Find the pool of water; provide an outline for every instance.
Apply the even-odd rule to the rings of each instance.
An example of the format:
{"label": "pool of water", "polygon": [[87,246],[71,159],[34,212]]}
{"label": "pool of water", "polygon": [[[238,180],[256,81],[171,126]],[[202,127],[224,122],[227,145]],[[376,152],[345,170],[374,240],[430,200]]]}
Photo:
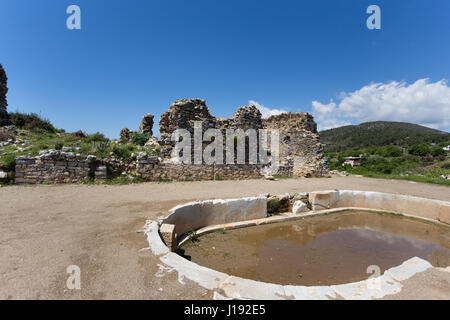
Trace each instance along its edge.
{"label": "pool of water", "polygon": [[415,256],[425,259],[435,266],[446,267],[450,265],[450,228],[429,222],[388,214],[349,211],[343,213],[312,217],[292,222],[288,222],[251,227],[227,231],[219,231],[198,237],[198,241],[188,241],[178,250],[179,254],[198,264],[232,275],[255,280],[286,285],[327,285],[353,282],[367,279],[371,274],[367,273],[367,267],[374,265],[378,266],[382,274],[385,270],[398,265]]}

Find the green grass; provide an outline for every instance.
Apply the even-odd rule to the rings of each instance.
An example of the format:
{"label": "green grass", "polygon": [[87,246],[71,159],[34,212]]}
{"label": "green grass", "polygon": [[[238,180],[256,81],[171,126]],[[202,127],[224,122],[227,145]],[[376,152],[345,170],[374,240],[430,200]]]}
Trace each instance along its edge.
{"label": "green grass", "polygon": [[[0,147],[0,162],[4,162],[8,157],[26,155],[33,157],[39,155],[39,151],[53,149],[60,150],[64,147],[70,147],[75,154],[80,154],[83,156],[94,155],[100,158],[105,158],[111,156],[124,160],[132,158],[133,153],[144,152],[152,156],[160,156],[160,147],[145,147],[141,146],[142,141],[140,139],[138,144],[130,142],[124,143],[113,143],[101,133],[96,133],[82,137],[73,134],[60,131],[50,132],[32,131],[18,128],[16,139],[30,142],[22,146],[23,145],[12,145],[4,147]],[[19,148],[27,148],[28,150],[19,151]]]}
{"label": "green grass", "polygon": [[279,210],[281,206],[281,204],[280,200],[279,200],[274,199],[267,202],[268,212],[272,214],[273,215],[279,214]]}
{"label": "green grass", "polygon": [[364,173],[363,176],[372,178],[389,179],[405,180],[426,183],[438,184],[443,185],[450,186],[450,180],[441,178],[434,178],[425,176],[415,175],[397,175],[389,174],[369,173]]}
{"label": "green grass", "polygon": [[8,155],[1,156],[0,159],[1,166],[2,166],[8,171],[14,171],[15,169],[15,156],[11,154],[6,154]]}
{"label": "green grass", "polygon": [[187,234],[187,236],[189,240],[191,243],[195,243],[199,241],[199,237],[196,231],[194,230],[190,230]]}
{"label": "green grass", "polygon": [[[450,180],[440,177],[450,175],[450,163],[447,154],[441,154],[434,156],[432,154],[424,152],[418,152],[422,149],[427,149],[431,150],[437,146],[420,145],[416,145],[413,154],[409,153],[399,153],[400,148],[393,146],[377,147],[373,146],[358,150],[352,150],[339,153],[328,153],[329,163],[330,170],[346,171],[351,174],[358,174],[367,177],[389,179],[407,180],[411,181],[444,185],[450,185]],[[361,165],[354,168],[348,165],[342,166],[346,156],[353,156],[362,154]]]}
{"label": "green grass", "polygon": [[144,146],[146,142],[147,142],[150,137],[148,134],[144,133],[138,133],[136,132],[132,134],[131,139],[133,143],[137,145]]}
{"label": "green grass", "polygon": [[54,133],[58,131],[50,122],[49,120],[42,117],[42,116],[35,113],[26,114],[24,113],[15,112],[9,114],[9,123],[19,128],[24,129],[35,132],[49,132]]}

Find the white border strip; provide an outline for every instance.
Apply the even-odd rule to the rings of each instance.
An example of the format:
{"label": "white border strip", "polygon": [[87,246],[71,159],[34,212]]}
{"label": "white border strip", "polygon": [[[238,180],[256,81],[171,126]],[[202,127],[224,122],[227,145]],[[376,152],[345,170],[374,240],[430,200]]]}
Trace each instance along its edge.
{"label": "white border strip", "polygon": [[[155,221],[148,220],[144,228],[145,234],[149,243],[149,248],[155,255],[160,256],[160,260],[172,269],[177,271],[180,279],[186,278],[209,290],[214,290],[214,299],[246,299],[269,300],[292,299],[302,300],[333,299],[378,299],[401,292],[402,286],[401,281],[407,280],[416,274],[434,267],[427,261],[417,257],[412,258],[404,262],[399,266],[388,269],[382,276],[352,283],[328,286],[301,286],[281,285],[245,279],[229,275],[197,264],[187,260],[169,250],[162,240],[159,234],[159,224]],[[208,226],[196,231],[199,235],[215,231],[219,229],[232,229],[271,223],[296,220],[304,218],[350,210],[360,210],[378,212],[386,212],[386,210],[356,207],[344,207],[331,209],[295,216],[287,215]],[[446,225],[434,219],[401,213],[403,216],[416,218],[438,224]],[[435,201],[440,204],[449,204],[443,201],[426,199],[428,201]],[[364,193],[362,190],[357,193]]]}

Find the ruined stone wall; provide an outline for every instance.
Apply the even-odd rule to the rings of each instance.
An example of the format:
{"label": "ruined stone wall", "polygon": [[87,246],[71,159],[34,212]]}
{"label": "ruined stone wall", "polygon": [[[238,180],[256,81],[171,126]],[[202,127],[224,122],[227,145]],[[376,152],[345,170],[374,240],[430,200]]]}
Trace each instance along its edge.
{"label": "ruined stone wall", "polygon": [[[250,179],[257,179],[265,177],[261,172],[263,166],[250,164],[230,165],[193,165],[177,164],[162,162],[156,157],[148,157],[144,156],[137,159],[136,166],[136,173],[140,176],[145,177],[152,181],[171,180],[177,181],[196,180],[221,180]],[[278,174],[284,176],[292,176],[292,166],[282,166],[279,170]]]}
{"label": "ruined stone wall", "polygon": [[[328,164],[324,154],[323,145],[320,140],[316,125],[311,114],[305,113],[286,113],[263,119],[259,110],[254,106],[244,106],[239,108],[231,118],[226,119],[216,118],[211,115],[205,101],[201,99],[183,99],[177,101],[162,115],[160,123],[162,154],[164,159],[169,159],[174,143],[171,139],[171,135],[176,129],[181,128],[188,130],[193,138],[194,126],[194,121],[203,121],[203,132],[210,128],[216,128],[221,130],[224,136],[224,146],[225,142],[225,129],[268,129],[268,147],[270,151],[270,132],[273,128],[280,131],[280,163],[284,166],[293,166],[293,175],[298,176],[322,175],[328,173]],[[248,145],[246,145],[246,153],[248,153]],[[209,143],[203,143],[204,147]]]}
{"label": "ruined stone wall", "polygon": [[7,111],[7,102],[6,95],[8,91],[7,84],[7,77],[2,65],[0,63],[0,126],[4,124],[6,124],[7,116],[8,116]]}
{"label": "ruined stone wall", "polygon": [[286,165],[291,162],[294,166],[293,171],[294,176],[301,176],[322,175],[328,173],[328,165],[327,160],[324,154],[324,144],[321,143],[319,135],[317,131],[317,126],[312,117],[309,113],[283,113],[283,114],[272,116],[267,119],[263,119],[263,124],[264,128],[268,129],[269,135],[271,129],[278,129],[280,137],[280,161],[282,165]]}
{"label": "ruined stone wall", "polygon": [[[95,156],[77,157],[71,152],[63,152],[52,150],[37,157],[22,156],[16,157],[15,184],[76,183],[84,182],[90,179],[103,180],[116,177],[123,173],[136,175],[152,181],[163,181],[167,180],[180,181],[213,180],[256,179],[265,177],[261,172],[262,166],[249,164],[235,165],[190,165],[167,163],[161,162],[160,157],[148,156],[144,153],[138,156],[136,160],[124,166],[117,163],[113,160],[97,160]],[[292,166],[280,167],[278,175],[292,176]]]}
{"label": "ruined stone wall", "polygon": [[262,178],[260,171],[260,166],[247,164],[241,165],[190,165],[167,163],[161,163],[156,165],[144,165],[138,164],[138,171],[139,175],[147,178],[151,181],[161,181],[165,180],[182,181],[209,180],[223,180],[246,179],[255,179]]}
{"label": "ruined stone wall", "polygon": [[29,184],[52,183],[77,183],[89,178],[93,170],[90,162],[85,159],[79,159],[63,153],[59,153],[48,156],[35,157],[25,156],[16,157],[15,184]]}
{"label": "ruined stone wall", "polygon": [[80,157],[75,155],[71,152],[65,152],[53,150],[49,150],[37,157],[25,156],[16,157],[15,176],[15,184],[68,183],[75,183],[84,182],[90,179],[103,180],[107,179],[116,166],[114,162],[110,164],[97,160],[95,156]]}
{"label": "ruined stone wall", "polygon": [[[303,176],[322,175],[328,173],[328,166],[313,117],[307,113],[287,113],[263,119],[259,110],[254,106],[248,106],[240,107],[232,117],[227,119],[216,118],[211,115],[205,101],[201,99],[191,99],[189,100],[178,100],[161,116],[160,126],[162,154],[163,158],[151,157],[144,153],[137,156],[136,160],[131,159],[126,163],[112,159],[98,160],[93,156],[82,158],[76,156],[71,152],[60,152],[52,150],[38,157],[18,157],[16,161],[16,183],[76,183],[90,178],[101,179],[113,178],[121,174],[134,174],[152,181],[169,180],[179,181],[192,180],[219,180],[264,178],[264,166],[260,164],[245,164],[195,165],[177,164],[167,161],[170,156],[174,144],[171,140],[172,132],[179,128],[187,129],[193,137],[194,129],[194,121],[203,121],[202,132],[210,128],[220,129],[225,136],[225,129],[268,129],[270,138],[270,131],[274,129],[280,130],[280,166],[277,175],[282,176]],[[150,133],[151,129],[152,116],[148,115],[140,130]],[[210,142],[204,142],[205,147]]]}
{"label": "ruined stone wall", "polygon": [[[209,109],[206,105],[206,101],[202,99],[179,99],[174,102],[165,113],[162,114],[159,124],[161,137],[160,142],[162,147],[161,151],[164,158],[168,158],[171,156],[171,152],[175,144],[171,139],[172,133],[177,129],[186,129],[194,138],[194,121],[202,121],[202,131],[204,132],[210,128],[216,128],[216,118],[210,114]],[[193,145],[192,147],[192,153],[193,151]]]}
{"label": "ruined stone wall", "polygon": [[150,114],[146,114],[144,115],[139,128],[140,133],[145,133],[152,137],[153,134],[153,130],[152,130],[154,122],[154,115]]}

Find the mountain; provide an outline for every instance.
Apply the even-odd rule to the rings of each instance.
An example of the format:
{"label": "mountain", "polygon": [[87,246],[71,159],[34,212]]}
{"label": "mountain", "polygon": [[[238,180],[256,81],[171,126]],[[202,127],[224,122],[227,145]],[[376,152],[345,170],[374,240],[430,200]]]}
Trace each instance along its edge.
{"label": "mountain", "polygon": [[363,123],[359,125],[352,125],[335,128],[327,130],[321,131],[320,135],[322,142],[326,144],[325,148],[326,152],[340,152],[348,150],[355,150],[371,146],[383,146],[387,145],[408,146],[423,143],[437,143],[450,141],[450,133],[445,132],[415,124],[400,122],[377,121]]}

